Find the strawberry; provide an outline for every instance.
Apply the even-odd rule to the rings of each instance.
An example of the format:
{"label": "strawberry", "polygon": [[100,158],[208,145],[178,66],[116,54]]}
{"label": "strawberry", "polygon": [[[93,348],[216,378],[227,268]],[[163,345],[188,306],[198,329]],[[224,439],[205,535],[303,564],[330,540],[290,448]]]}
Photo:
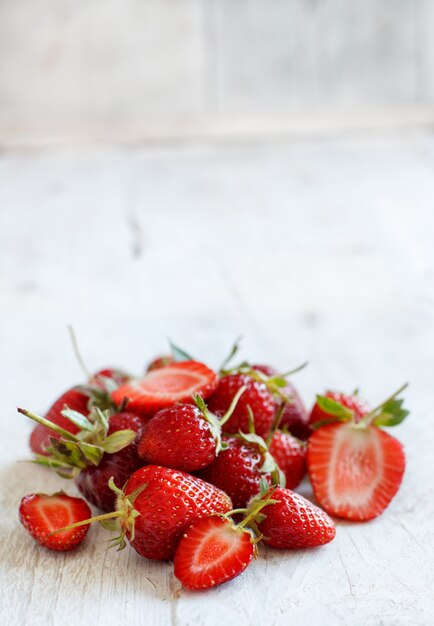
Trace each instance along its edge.
{"label": "strawberry", "polygon": [[[262,534],[264,543],[274,548],[291,549],[314,547],[328,543],[335,537],[336,531],[333,521],[325,512],[298,494],[286,488],[277,487],[272,494],[271,503],[263,508],[261,512],[255,516],[258,531]],[[256,503],[255,499],[249,506],[254,507]]]}
{"label": "strawberry", "polygon": [[343,405],[331,406],[337,423],[329,423],[318,428],[309,439],[307,458],[308,471],[315,495],[318,501],[330,514],[350,520],[361,521],[372,519],[381,514],[396,494],[401,483],[405,467],[405,456],[401,443],[388,434],[381,430],[380,426],[393,426],[403,421],[408,414],[402,405],[404,400],[396,398],[405,386],[378,407],[361,418],[355,410]]}
{"label": "strawberry", "polygon": [[117,405],[128,401],[128,410],[144,417],[151,417],[160,410],[178,403],[190,401],[194,393],[200,393],[205,400],[214,390],[218,383],[217,374],[200,362],[192,361],[185,361],[171,364],[159,369],[151,370],[142,380],[129,382],[116,390],[112,393],[112,398]]}
{"label": "strawberry", "polygon": [[50,445],[43,456],[36,456],[35,462],[53,469],[62,476],[69,478],[75,477],[75,481],[80,492],[94,505],[104,510],[112,510],[115,503],[115,494],[108,487],[108,481],[112,476],[122,486],[134,471],[143,465],[137,450],[144,426],[143,420],[133,414],[124,412],[110,416],[96,408],[87,417],[75,411],[63,410],[62,416],[76,426],[78,432],[74,435],[58,426],[35,414],[23,409],[17,409],[25,415],[49,428],[58,438],[51,438]]}
{"label": "strawberry", "polygon": [[273,436],[269,447],[269,451],[284,474],[286,479],[286,487],[293,490],[300,483],[306,472],[306,455],[307,449],[305,444],[288,433],[277,430]]}
{"label": "strawberry", "polygon": [[[73,388],[67,391],[60,396],[49,409],[45,415],[47,420],[74,434],[78,432],[79,428],[61,413],[67,407],[72,410],[87,414],[88,396]],[[41,424],[37,424],[34,428],[30,436],[30,448],[35,454],[42,455],[46,454],[46,450],[50,445],[50,438],[53,437],[58,439],[61,435],[54,433],[48,428]]]}
{"label": "strawberry", "polygon": [[356,421],[359,421],[370,412],[369,406],[362,400],[358,397],[357,393],[349,394],[345,394],[341,392],[326,391],[323,396],[317,396],[317,400],[312,409],[309,418],[309,424],[311,427],[320,422],[334,422],[337,414],[341,413],[349,417],[353,416]]}
{"label": "strawberry", "polygon": [[52,495],[40,494],[31,494],[24,497],[21,501],[19,509],[19,518],[23,525],[38,543],[50,549],[58,551],[67,551],[76,548],[84,539],[88,531],[89,526],[84,526],[54,535],[49,535],[54,531],[77,522],[84,520],[90,516],[91,512],[89,507],[83,499],[71,497],[61,492]]}
{"label": "strawberry", "polygon": [[111,478],[109,482],[111,488],[117,495],[116,510],[87,520],[76,525],[89,524],[95,521],[101,521],[106,528],[119,530],[120,535],[113,540],[113,544],[118,544],[120,549],[126,546],[125,537],[138,553],[146,558],[158,560],[167,560],[172,558],[183,534],[192,523],[201,518],[214,514],[224,514],[231,510],[232,504],[229,496],[219,489],[194,476],[181,471],[153,465],[149,465],[139,469],[131,475],[123,490],[119,489]]}
{"label": "strawberry", "polygon": [[[240,508],[245,507],[252,497],[259,493],[261,480],[264,477],[270,485],[272,481],[271,472],[276,469],[273,463],[265,463],[266,444],[259,445],[253,440],[258,438],[254,435],[243,435],[244,439],[232,437],[222,437],[226,447],[209,466],[197,473],[201,478],[225,491],[231,498],[235,507]],[[253,439],[252,443],[248,439]]]}
{"label": "strawberry", "polygon": [[221,438],[221,427],[230,417],[241,394],[246,390],[243,386],[235,396],[227,413],[220,419],[209,411],[199,393],[193,397],[196,405],[189,404],[179,404],[160,411],[148,422],[144,429],[143,436],[139,444],[139,455],[150,464],[161,465],[190,472],[201,469],[209,465],[226,445]]}
{"label": "strawberry", "polygon": [[207,589],[228,581],[234,578],[244,571],[252,561],[255,555],[256,546],[252,535],[249,531],[234,524],[230,519],[217,516],[203,518],[195,522],[184,534],[177,548],[174,559],[174,574],[184,586],[190,589]]}
{"label": "strawberry", "polygon": [[[280,426],[285,427],[296,437],[303,440],[308,438],[311,433],[309,426],[308,428],[309,417],[301,397],[293,383],[287,377],[283,377],[286,385],[280,388],[281,394],[276,397],[276,412],[279,408],[281,403],[281,395],[284,394],[288,400],[285,405],[280,421]],[[253,369],[262,373],[271,380],[275,377],[280,377],[277,371],[273,366],[258,364],[252,366]]]}
{"label": "strawberry", "polygon": [[164,355],[166,356],[161,356],[157,357],[151,361],[147,367],[146,371],[148,372],[153,371],[153,370],[162,368],[175,362],[174,358],[170,355]]}
{"label": "strawberry", "polygon": [[225,425],[225,430],[230,433],[247,432],[249,425],[249,416],[248,407],[250,406],[254,416],[254,424],[256,433],[262,437],[266,437],[270,431],[275,413],[275,404],[273,396],[268,390],[264,383],[253,379],[250,375],[237,373],[224,376],[219,380],[217,390],[209,397],[208,406],[213,413],[226,413],[234,397],[241,387],[246,386],[246,391],[240,399],[232,415]]}

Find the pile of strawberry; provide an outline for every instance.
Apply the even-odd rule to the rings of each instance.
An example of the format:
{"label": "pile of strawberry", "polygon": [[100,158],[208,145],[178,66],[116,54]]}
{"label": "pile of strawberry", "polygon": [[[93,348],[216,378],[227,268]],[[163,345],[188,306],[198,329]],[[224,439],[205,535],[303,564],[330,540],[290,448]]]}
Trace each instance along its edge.
{"label": "pile of strawberry", "polygon": [[[107,529],[118,531],[112,543],[124,548],[126,541],[144,558],[174,561],[174,572],[183,585],[191,589],[205,589],[230,580],[242,572],[256,555],[258,542],[280,549],[308,548],[329,543],[336,535],[335,523],[330,516],[357,521],[369,520],[381,514],[395,495],[403,478],[405,459],[402,445],[381,428],[396,425],[408,415],[399,396],[404,387],[373,410],[355,394],[328,392],[318,397],[309,414],[288,374],[279,374],[270,366],[245,363],[229,368],[227,360],[218,374],[174,346],[171,355],[153,360],[143,378],[137,379],[115,369],[105,369],[89,377],[88,382],[63,393],[43,417],[23,409],[17,410],[37,422],[29,440],[35,462],[50,468],[63,477],[73,479],[85,500],[60,492],[53,495],[33,494],[23,497],[19,511],[22,524],[39,543],[53,550],[71,550],[83,542],[91,522],[98,521]],[[294,491],[307,471],[319,508]],[[94,518],[85,499],[103,512]]]}

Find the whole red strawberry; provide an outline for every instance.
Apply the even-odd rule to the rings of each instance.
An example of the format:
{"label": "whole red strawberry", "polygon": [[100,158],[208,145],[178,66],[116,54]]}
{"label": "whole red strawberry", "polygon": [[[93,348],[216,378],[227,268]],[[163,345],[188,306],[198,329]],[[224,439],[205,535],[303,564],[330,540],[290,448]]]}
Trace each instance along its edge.
{"label": "whole red strawberry", "polygon": [[274,434],[269,447],[269,451],[284,474],[286,481],[286,487],[290,489],[296,488],[303,478],[306,472],[306,456],[307,448],[305,443],[297,439],[290,434],[277,430]]}
{"label": "whole red strawberry", "polygon": [[[256,518],[257,528],[263,536],[264,543],[275,548],[290,549],[313,547],[328,543],[335,537],[336,531],[333,521],[325,512],[298,494],[286,488],[277,487],[272,494],[272,503],[263,508]],[[255,500],[250,505],[255,506]]]}
{"label": "whole red strawberry", "polygon": [[271,475],[269,471],[264,472],[263,468],[265,459],[263,454],[254,443],[250,443],[240,438],[224,436],[223,441],[227,446],[210,465],[198,473],[201,478],[225,491],[231,498],[235,508],[244,508],[252,497],[259,494],[261,479],[265,478],[271,485]]}
{"label": "whole red strawberry", "polygon": [[[228,495],[216,487],[186,473],[158,466],[149,465],[138,470],[130,478],[124,489],[125,497],[144,487],[134,501],[134,508],[141,514],[135,518],[134,538],[129,541],[139,554],[148,558],[163,560],[173,558],[177,546],[186,529],[196,520],[215,513],[226,513],[232,509],[232,503]],[[128,532],[127,524],[122,525]]]}
{"label": "whole red strawberry", "polygon": [[245,388],[242,387],[235,396],[226,414],[220,418],[210,412],[199,394],[194,396],[195,406],[191,404],[179,404],[160,411],[145,426],[142,438],[139,444],[139,455],[148,463],[165,466],[189,472],[202,469],[209,465],[226,445],[221,438],[221,428],[229,419],[237,403]]}
{"label": "whole red strawberry", "polygon": [[229,374],[220,379],[216,390],[208,400],[208,407],[214,413],[221,414],[226,412],[239,389],[245,386],[246,390],[240,399],[232,415],[225,425],[225,430],[230,433],[249,432],[249,405],[254,417],[255,432],[262,437],[266,437],[271,429],[275,413],[275,404],[273,396],[268,390],[265,384],[255,380],[247,374]]}
{"label": "whole red strawberry", "polygon": [[336,404],[324,405],[334,411],[335,423],[328,423],[318,428],[309,439],[307,457],[308,473],[318,502],[332,515],[356,521],[365,521],[380,515],[389,504],[399,489],[405,469],[405,456],[401,443],[383,431],[380,427],[397,425],[404,420],[408,413],[403,407],[403,400],[397,397],[406,385],[387,400],[372,411],[362,416],[346,405],[337,405],[337,399],[332,401]]}
{"label": "whole red strawberry", "polygon": [[182,361],[184,362],[173,363],[162,368],[154,369],[146,374],[144,378],[138,381],[131,381],[112,392],[113,400],[117,406],[127,403],[128,410],[144,417],[153,417],[159,410],[175,405],[173,404],[191,401],[194,394],[199,393],[205,400],[214,391],[218,383],[218,378],[216,373],[202,363],[194,361]]}
{"label": "whole red strawberry", "polygon": [[[59,397],[49,409],[45,415],[46,419],[74,434],[79,431],[79,427],[73,423],[61,413],[66,407],[72,410],[87,414],[87,408],[89,397],[83,393],[75,389],[70,389]],[[46,450],[50,445],[50,438],[58,438],[61,436],[41,424],[37,424],[34,428],[30,436],[30,448],[35,454],[46,455]]]}
{"label": "whole red strawberry", "polygon": [[76,548],[84,539],[88,531],[89,526],[83,526],[53,535],[51,533],[61,528],[87,519],[91,514],[90,508],[83,499],[71,497],[61,492],[52,495],[40,494],[31,494],[24,497],[21,501],[19,509],[19,518],[23,525],[38,543],[52,550],[61,551],[67,551]]}

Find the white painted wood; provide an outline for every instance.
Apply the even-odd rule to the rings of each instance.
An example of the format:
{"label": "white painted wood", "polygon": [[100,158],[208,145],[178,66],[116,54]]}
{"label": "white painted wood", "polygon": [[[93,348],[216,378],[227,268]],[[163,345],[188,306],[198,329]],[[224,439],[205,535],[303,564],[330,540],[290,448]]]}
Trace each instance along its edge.
{"label": "white painted wood", "polygon": [[[404,124],[407,116],[418,117],[418,124],[432,124],[434,18],[431,0],[367,0],[353,3],[342,0],[237,0],[86,0],[16,0],[0,3],[0,147],[120,141],[129,143],[186,137],[256,134],[298,132],[311,122],[347,128],[349,115],[355,127],[375,125],[396,126],[397,107],[404,107]],[[388,107],[386,117],[381,110],[372,116],[374,109]]]}
{"label": "white painted wood", "polygon": [[[427,626],[433,622],[433,414],[432,410],[434,233],[434,140],[428,134],[243,146],[157,148],[145,150],[110,149],[75,152],[4,154],[0,157],[0,314],[1,392],[0,397],[1,459],[0,624],[7,626],[78,624],[187,625],[277,625]],[[327,386],[350,389],[358,385],[374,404],[408,378],[411,418],[394,432],[406,445],[408,469],[400,492],[382,518],[367,524],[339,523],[336,541],[318,550],[283,553],[262,548],[260,557],[241,578],[205,594],[187,593],[173,577],[171,565],[149,562],[128,549],[121,553],[106,550],[103,531],[95,528],[76,554],[53,555],[36,546],[17,522],[17,506],[22,495],[36,490],[53,491],[66,484],[43,469],[16,462],[29,456],[25,440],[31,427],[14,411],[17,404],[43,410],[58,392],[81,378],[65,333],[68,321],[74,323],[89,368],[118,363],[139,373],[147,359],[164,350],[167,335],[216,366],[236,334],[244,334],[243,356],[287,367],[308,359],[311,366],[296,378],[307,403]],[[307,480],[301,492],[311,494]]]}

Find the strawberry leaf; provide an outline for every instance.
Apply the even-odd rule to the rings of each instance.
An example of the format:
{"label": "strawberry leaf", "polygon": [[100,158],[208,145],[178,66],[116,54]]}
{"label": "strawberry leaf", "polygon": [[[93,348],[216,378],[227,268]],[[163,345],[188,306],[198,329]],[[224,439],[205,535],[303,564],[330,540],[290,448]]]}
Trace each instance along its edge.
{"label": "strawberry leaf", "polygon": [[191,361],[195,360],[194,358],[182,349],[169,340],[170,350],[171,350],[171,354],[175,362]]}
{"label": "strawberry leaf", "polygon": [[101,448],[107,453],[112,454],[121,450],[126,447],[134,441],[137,435],[135,431],[127,429],[117,431],[108,436],[101,444]]}
{"label": "strawberry leaf", "polygon": [[321,410],[337,419],[339,421],[346,421],[350,420],[353,416],[353,412],[349,409],[338,402],[332,399],[325,396],[317,395],[316,400],[318,405]]}
{"label": "strawberry leaf", "polygon": [[403,408],[403,399],[394,399],[390,400],[383,405],[381,413],[374,419],[373,423],[377,426],[392,426],[400,424],[408,415],[409,411]]}
{"label": "strawberry leaf", "polygon": [[60,413],[65,417],[80,429],[80,430],[93,431],[94,425],[82,414],[77,411],[69,409],[65,404],[65,408]]}

